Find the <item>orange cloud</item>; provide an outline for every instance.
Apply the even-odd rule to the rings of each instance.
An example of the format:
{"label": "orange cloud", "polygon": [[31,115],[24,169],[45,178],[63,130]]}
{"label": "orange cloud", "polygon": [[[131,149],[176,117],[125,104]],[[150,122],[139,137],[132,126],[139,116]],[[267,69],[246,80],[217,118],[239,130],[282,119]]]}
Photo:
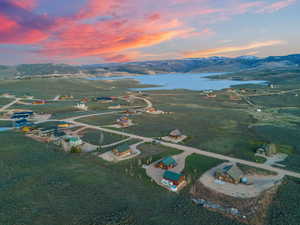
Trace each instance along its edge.
{"label": "orange cloud", "polygon": [[259,42],[251,43],[246,45],[240,46],[233,46],[217,48],[210,49],[204,50],[194,51],[186,52],[182,55],[185,57],[190,58],[203,57],[207,57],[219,55],[223,55],[227,53],[237,52],[242,51],[255,49],[265,47],[283,44],[286,42],[279,40],[270,40],[272,41]]}

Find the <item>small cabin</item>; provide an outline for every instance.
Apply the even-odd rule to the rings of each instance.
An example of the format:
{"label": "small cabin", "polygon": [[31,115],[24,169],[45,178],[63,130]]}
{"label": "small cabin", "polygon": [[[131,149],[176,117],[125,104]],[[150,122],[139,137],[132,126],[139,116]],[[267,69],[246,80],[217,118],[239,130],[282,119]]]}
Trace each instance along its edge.
{"label": "small cabin", "polygon": [[171,131],[169,135],[169,137],[176,139],[183,137],[182,136],[182,134],[180,130],[178,129],[174,129],[176,130]]}
{"label": "small cabin", "polygon": [[113,154],[119,157],[125,157],[131,155],[133,152],[129,145],[127,144],[122,144],[124,145],[120,145],[114,148],[112,151]]}
{"label": "small cabin", "polygon": [[167,170],[173,168],[177,166],[177,163],[175,159],[171,157],[166,157],[164,158],[155,165],[158,169],[159,168]]}
{"label": "small cabin", "polygon": [[179,186],[183,185],[186,181],[186,179],[184,175],[167,170],[166,170],[163,175],[163,179],[161,181],[162,184],[169,187],[172,191],[177,191]]}
{"label": "small cabin", "polygon": [[222,168],[220,168],[216,171],[215,175],[217,179],[230,183],[237,184],[241,182],[241,179],[243,176],[244,175],[240,168],[234,164],[235,165],[227,165]]}
{"label": "small cabin", "polygon": [[259,148],[256,150],[257,155],[258,154],[260,154],[270,157],[276,154],[277,154],[277,148],[275,144],[266,144],[264,145],[263,145]]}
{"label": "small cabin", "polygon": [[154,107],[150,107],[146,109],[146,112],[153,113],[157,111]]}
{"label": "small cabin", "polygon": [[122,117],[117,120],[118,125],[120,125],[122,127],[128,127],[129,125],[129,119],[126,117]]}

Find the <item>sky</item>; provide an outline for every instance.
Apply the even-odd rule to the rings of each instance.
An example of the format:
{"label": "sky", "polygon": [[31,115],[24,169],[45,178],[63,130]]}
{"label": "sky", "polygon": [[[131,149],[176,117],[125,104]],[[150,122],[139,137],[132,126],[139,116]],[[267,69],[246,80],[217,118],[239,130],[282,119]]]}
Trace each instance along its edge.
{"label": "sky", "polygon": [[233,57],[244,55],[254,55],[260,57],[300,53],[300,31],[299,27],[300,15],[300,0],[140,0],[0,0],[0,64],[45,63],[85,64],[174,59],[220,56]]}

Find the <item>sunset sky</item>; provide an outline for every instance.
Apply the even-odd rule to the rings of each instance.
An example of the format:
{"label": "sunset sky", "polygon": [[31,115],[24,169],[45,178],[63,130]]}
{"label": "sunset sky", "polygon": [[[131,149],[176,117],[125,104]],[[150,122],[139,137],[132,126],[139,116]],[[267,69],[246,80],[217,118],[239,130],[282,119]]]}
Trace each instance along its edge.
{"label": "sunset sky", "polygon": [[112,62],[120,62],[200,57],[254,55],[261,57],[272,55],[282,55],[300,53],[300,0],[154,0],[0,0],[0,64],[41,63],[51,62],[56,63],[85,64]]}

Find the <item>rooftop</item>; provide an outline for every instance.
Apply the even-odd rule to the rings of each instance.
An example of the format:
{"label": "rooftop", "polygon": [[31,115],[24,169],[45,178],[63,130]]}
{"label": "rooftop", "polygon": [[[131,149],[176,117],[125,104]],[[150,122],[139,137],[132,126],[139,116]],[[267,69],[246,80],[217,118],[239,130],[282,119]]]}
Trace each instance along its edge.
{"label": "rooftop", "polygon": [[163,175],[163,178],[168,180],[175,181],[179,181],[180,179],[183,175],[178,173],[173,172],[168,170],[166,170]]}

